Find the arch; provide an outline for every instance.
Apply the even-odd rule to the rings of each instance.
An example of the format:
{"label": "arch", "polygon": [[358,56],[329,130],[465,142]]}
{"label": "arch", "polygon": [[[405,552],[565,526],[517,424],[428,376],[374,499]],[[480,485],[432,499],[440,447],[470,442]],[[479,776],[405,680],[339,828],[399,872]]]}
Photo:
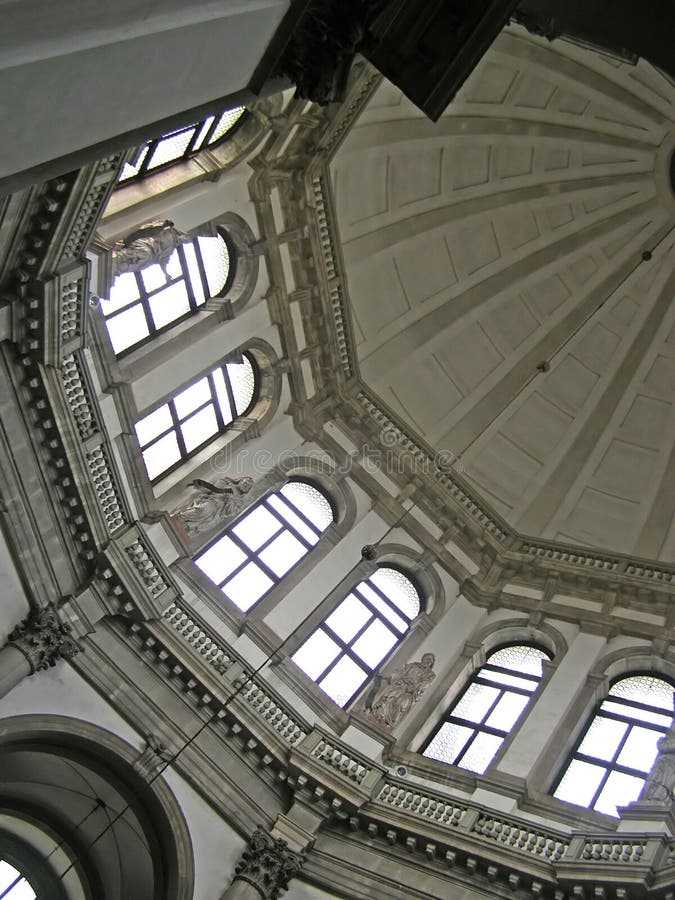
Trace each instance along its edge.
{"label": "arch", "polygon": [[469,652],[478,645],[479,653],[474,658],[475,665],[480,667],[485,661],[486,657],[493,649],[506,643],[524,642],[538,645],[549,652],[550,660],[544,664],[547,669],[558,665],[568,648],[567,641],[559,630],[549,623],[544,621],[533,624],[526,618],[511,617],[513,618],[490,620],[475,632],[466,648]]}
{"label": "arch", "polygon": [[231,603],[241,612],[246,613],[274,588],[320,541],[323,534],[335,520],[336,514],[330,495],[313,480],[297,477],[287,479],[277,490],[268,491],[247,508],[229,527],[194,558],[194,563]]}
{"label": "arch", "polygon": [[[149,896],[161,896],[171,900],[191,900],[194,886],[194,866],[189,831],[178,803],[163,777],[145,780],[134,768],[141,754],[120,738],[103,728],[65,716],[25,715],[3,719],[0,725],[0,760],[8,777],[3,792],[2,811],[31,822],[56,838],[70,859],[70,866],[76,868],[88,900],[114,900],[116,887],[107,866],[118,867],[128,900],[145,900]],[[141,834],[145,851],[109,857],[115,844],[113,830],[124,826]],[[40,781],[41,771],[51,771],[57,779],[62,771],[78,785],[77,804],[68,800],[67,782],[63,779],[58,780],[58,803],[50,794],[48,785]],[[35,793],[30,787],[33,779],[39,784],[40,804],[34,804]],[[85,783],[93,796],[84,796]],[[106,844],[105,832],[110,832],[110,846]],[[91,813],[83,822],[82,811]]]}
{"label": "arch", "polygon": [[436,725],[420,749],[423,756],[480,774],[485,772],[530,705],[533,697],[538,691],[544,674],[544,663],[551,659],[549,650],[542,645],[521,639],[499,643],[486,654],[485,661],[470,677],[455,701]]}
{"label": "arch", "polygon": [[552,791],[555,798],[617,817],[619,808],[637,799],[658,753],[657,743],[673,725],[673,697],[675,693],[675,682],[650,668],[645,670],[635,669],[616,675],[591,713]]}
{"label": "arch", "polygon": [[4,900],[26,900],[31,891],[33,898],[37,897],[41,900],[67,900],[67,895],[57,873],[45,858],[26,841],[0,828],[0,897]]}
{"label": "arch", "polygon": [[338,604],[332,603],[330,609],[290,657],[295,665],[341,708],[348,706],[377,673],[400,645],[423,609],[424,599],[411,571],[391,562],[378,562],[365,578],[359,578],[358,567],[352,574],[350,589],[342,592]]}

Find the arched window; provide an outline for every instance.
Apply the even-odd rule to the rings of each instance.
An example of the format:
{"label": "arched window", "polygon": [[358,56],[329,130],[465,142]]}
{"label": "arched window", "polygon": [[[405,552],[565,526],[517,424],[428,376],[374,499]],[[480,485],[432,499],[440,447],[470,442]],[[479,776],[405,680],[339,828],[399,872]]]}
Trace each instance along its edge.
{"label": "arched window", "polygon": [[178,129],[149,141],[141,148],[133,161],[125,163],[118,180],[120,185],[135,181],[164,168],[177,161],[186,159],[201,149],[212,148],[224,140],[240,122],[245,112],[244,107],[237,107],[217,115],[212,115],[195,124]]}
{"label": "arched window", "polygon": [[147,342],[179,321],[197,312],[209,299],[227,292],[234,276],[235,255],[233,246],[224,229],[219,228],[214,236],[201,235],[177,247],[166,264],[166,274],[158,264],[152,264],[137,272],[127,272],[116,276],[110,289],[109,298],[101,300],[101,307],[114,352],[121,355]]}
{"label": "arched window", "polygon": [[4,859],[0,861],[0,900],[35,900],[36,894],[28,880],[19,870]]}
{"label": "arched window", "polygon": [[489,655],[484,666],[474,673],[456,702],[449,710],[421,751],[424,756],[480,774],[484,773],[494,758],[504,740],[520,718],[539,686],[543,673],[543,662],[550,659],[549,653],[536,646],[525,644],[503,646]]}
{"label": "arched window", "polygon": [[341,708],[347,705],[363,685],[376,671],[397,646],[420,611],[421,607],[419,593],[410,579],[399,569],[381,566],[368,579],[357,584],[293,655],[292,660]]}
{"label": "arched window", "polygon": [[193,562],[219,587],[223,594],[243,612],[247,612],[280,581],[319,541],[322,534],[334,520],[333,508],[327,496],[315,486],[303,480],[293,479],[284,484],[278,491],[268,494],[258,501],[203,552]]}
{"label": "arched window", "polygon": [[638,674],[615,681],[606,698],[600,702],[582,735],[553,793],[556,798],[618,817],[617,808],[636,800],[655,761],[657,754],[657,743],[673,723],[673,685],[650,674]]}
{"label": "arched window", "polygon": [[230,427],[237,418],[245,415],[256,402],[258,391],[257,367],[251,355],[244,353],[240,362],[228,362],[215,368],[137,422],[135,428],[148,475],[152,482],[165,475]]}

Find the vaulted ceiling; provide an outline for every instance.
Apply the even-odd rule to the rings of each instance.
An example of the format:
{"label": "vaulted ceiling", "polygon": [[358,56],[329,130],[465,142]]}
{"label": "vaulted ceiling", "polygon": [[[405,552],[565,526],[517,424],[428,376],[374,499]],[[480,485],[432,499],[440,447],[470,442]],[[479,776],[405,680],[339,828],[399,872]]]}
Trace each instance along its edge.
{"label": "vaulted ceiling", "polygon": [[635,67],[559,41],[551,45],[514,26],[503,32],[438,123],[430,123],[388,81],[381,84],[334,158],[331,171],[361,377],[383,402],[431,447],[458,457],[454,464],[480,495],[521,533],[669,561],[675,560],[675,323],[675,201],[668,171],[675,141],[675,88],[665,76],[641,62]]}

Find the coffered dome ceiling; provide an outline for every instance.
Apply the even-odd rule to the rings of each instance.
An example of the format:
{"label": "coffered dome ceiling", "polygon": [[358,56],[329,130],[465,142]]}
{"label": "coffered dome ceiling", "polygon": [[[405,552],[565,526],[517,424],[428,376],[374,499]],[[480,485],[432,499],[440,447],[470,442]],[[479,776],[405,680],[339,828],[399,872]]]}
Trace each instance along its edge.
{"label": "coffered dome ceiling", "polygon": [[675,206],[669,172],[674,139],[675,90],[666,77],[642,62],[636,68],[563,42],[550,44],[512,27],[502,33],[438,124],[430,123],[388,81],[381,84],[334,158],[331,171],[360,371],[364,383],[430,447],[460,456],[455,466],[487,503],[522,534],[675,561],[675,276]]}

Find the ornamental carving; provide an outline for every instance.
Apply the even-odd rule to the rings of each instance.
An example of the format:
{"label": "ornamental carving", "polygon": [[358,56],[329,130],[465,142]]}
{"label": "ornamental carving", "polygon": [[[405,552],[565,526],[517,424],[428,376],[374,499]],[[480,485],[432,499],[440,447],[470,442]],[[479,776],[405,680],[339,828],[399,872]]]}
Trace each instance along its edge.
{"label": "ornamental carving", "polygon": [[148,222],[114,245],[112,253],[112,268],[114,277],[121,274],[136,272],[157,263],[162,269],[168,282],[169,276],[167,270],[168,261],[178,246],[190,240],[189,236],[174,227],[174,223],[169,220]]}
{"label": "ornamental carving", "polygon": [[21,651],[30,663],[32,670],[31,674],[54,666],[59,659],[71,659],[80,651],[77,642],[72,636],[70,624],[60,622],[55,605],[50,605],[38,610],[34,610],[9,635],[8,642]]}
{"label": "ornamental carving", "polygon": [[214,484],[198,478],[189,485],[196,489],[193,497],[188,503],[176,510],[174,514],[180,521],[189,537],[208,532],[221,523],[223,519],[237,514],[243,510],[247,501],[247,495],[253,487],[253,479],[249,477],[235,479],[225,477]]}
{"label": "ornamental carving", "polygon": [[419,699],[427,686],[435,677],[433,670],[435,656],[431,653],[424,653],[420,661],[408,663],[403,668],[380,680],[380,686],[376,687],[371,699],[366,704],[371,716],[380,724],[393,728],[409,711]]}
{"label": "ornamental carving", "polygon": [[296,853],[288,848],[287,842],[282,839],[274,838],[260,826],[252,834],[248,844],[235,868],[234,880],[243,880],[255,887],[265,900],[276,900],[286,889],[291,878],[298,874],[304,862],[304,855]]}

